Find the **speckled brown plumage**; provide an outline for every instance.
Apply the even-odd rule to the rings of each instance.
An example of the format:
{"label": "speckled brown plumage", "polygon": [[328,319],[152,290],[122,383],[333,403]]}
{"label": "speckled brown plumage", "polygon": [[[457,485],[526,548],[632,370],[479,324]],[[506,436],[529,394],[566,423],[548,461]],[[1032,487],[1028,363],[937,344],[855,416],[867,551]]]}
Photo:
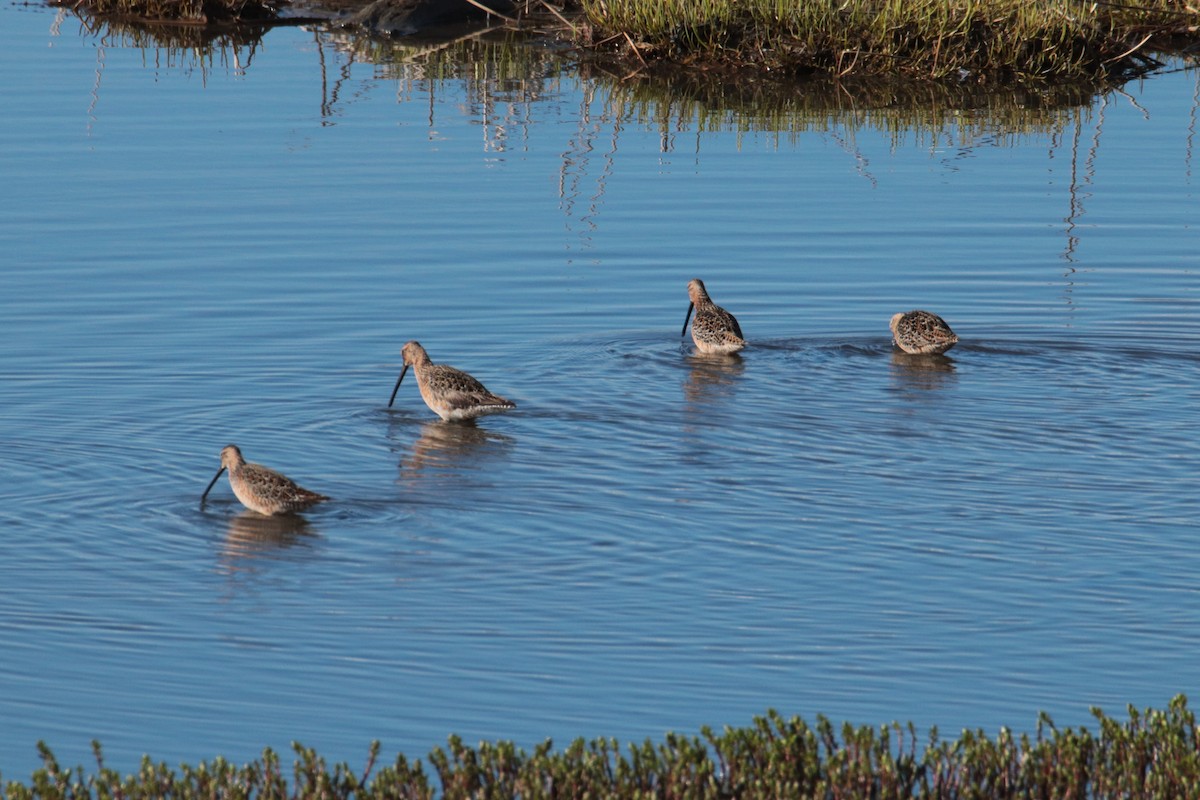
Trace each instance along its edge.
{"label": "speckled brown plumage", "polygon": [[487,390],[479,381],[467,373],[446,365],[434,364],[422,346],[417,341],[409,341],[402,348],[403,367],[388,404],[391,408],[399,387],[409,367],[413,368],[416,375],[421,396],[428,407],[445,420],[466,420],[515,408],[516,404]]}
{"label": "speckled brown plumage", "polygon": [[919,310],[915,310],[905,313],[897,313],[891,319],[890,326],[895,344],[903,351],[913,354],[941,354],[953,347],[958,341],[958,337],[942,318],[930,312]]}
{"label": "speckled brown plumage", "polygon": [[201,500],[205,499],[223,472],[228,471],[230,485],[237,499],[248,508],[263,515],[272,515],[303,510],[330,498],[302,488],[281,474],[261,465],[246,462],[239,448],[231,444],[221,450],[221,466],[203,494]]}
{"label": "speckled brown plumage", "polygon": [[717,305],[711,300],[702,281],[694,278],[688,284],[689,306],[681,335],[686,334],[689,320],[694,309],[695,315],[692,321],[692,338],[698,350],[705,353],[732,353],[744,348],[746,343],[743,337],[739,324],[732,314]]}

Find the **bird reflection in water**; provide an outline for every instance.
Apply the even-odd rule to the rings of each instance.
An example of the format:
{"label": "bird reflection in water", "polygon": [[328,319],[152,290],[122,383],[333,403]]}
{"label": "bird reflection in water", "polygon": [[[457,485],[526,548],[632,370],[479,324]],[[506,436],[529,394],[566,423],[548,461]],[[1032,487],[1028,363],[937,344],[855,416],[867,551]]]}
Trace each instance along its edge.
{"label": "bird reflection in water", "polygon": [[726,399],[730,396],[744,371],[745,363],[741,355],[737,353],[708,353],[694,352],[688,356],[689,375],[684,384],[684,397],[688,406],[699,406]]}
{"label": "bird reflection in water", "polygon": [[899,388],[923,391],[936,390],[956,381],[956,367],[953,358],[939,354],[911,354],[895,349],[891,354],[891,376]]}
{"label": "bird reflection in water", "polygon": [[266,516],[252,512],[243,512],[230,518],[225,540],[221,550],[221,559],[227,570],[231,572],[247,568],[247,562],[261,558],[269,558],[297,545],[312,541],[318,535],[308,521],[298,514],[285,514]]}
{"label": "bird reflection in water", "polygon": [[478,426],[472,421],[450,421],[436,420],[422,423],[420,434],[412,444],[410,454],[400,461],[401,478],[414,479],[423,473],[436,472],[461,474],[484,472],[480,469],[483,463],[513,444],[513,438]]}

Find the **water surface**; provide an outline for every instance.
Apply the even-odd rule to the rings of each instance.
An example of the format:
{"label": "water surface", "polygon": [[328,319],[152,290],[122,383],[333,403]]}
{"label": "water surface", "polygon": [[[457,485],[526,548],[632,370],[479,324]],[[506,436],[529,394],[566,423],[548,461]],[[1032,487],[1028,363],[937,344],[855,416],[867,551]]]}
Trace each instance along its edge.
{"label": "water surface", "polygon": [[[37,7],[3,5],[0,71],[5,122],[0,128],[0,320],[0,471],[0,771],[21,779],[37,764],[34,742],[44,738],[68,764],[87,760],[90,739],[104,742],[110,766],[130,770],[143,752],[172,763],[224,756],[239,762],[296,740],[357,764],[371,741],[419,757],[450,735],[535,742],[605,735],[629,740],[745,722],[766,709],[871,724],[1030,729],[1043,709],[1063,725],[1088,722],[1088,706],[1161,705],[1197,683],[1200,378],[1194,142],[1197,76],[1180,69],[1099,97],[983,102],[956,110],[936,97],[909,107],[810,106],[609,78],[542,53],[511,58],[512,46],[482,43],[472,57],[380,48],[296,27],[207,52],[151,47]],[[391,411],[385,405],[409,338],[520,405],[471,427],[437,422],[407,378]],[[243,512],[223,480],[203,509],[198,499],[226,443],[335,499],[298,519],[268,520]],[[738,317],[751,342],[740,358],[699,358],[679,335],[693,276]],[[889,316],[917,306],[942,313],[963,339],[945,360],[910,359],[891,352]]]}

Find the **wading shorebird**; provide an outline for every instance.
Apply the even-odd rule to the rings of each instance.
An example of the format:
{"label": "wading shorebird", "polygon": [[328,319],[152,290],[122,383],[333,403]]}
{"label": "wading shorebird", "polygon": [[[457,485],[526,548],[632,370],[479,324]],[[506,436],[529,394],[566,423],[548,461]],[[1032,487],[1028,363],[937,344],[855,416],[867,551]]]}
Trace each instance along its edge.
{"label": "wading shorebird", "polygon": [[408,368],[412,366],[415,371],[420,393],[426,405],[444,420],[467,420],[515,408],[515,403],[492,393],[471,375],[446,365],[432,363],[426,351],[417,341],[409,341],[402,348],[403,367],[394,387],[388,406],[390,408]]}
{"label": "wading shorebird", "polygon": [[222,473],[228,470],[230,485],[236,497],[245,507],[264,515],[273,515],[303,510],[330,498],[302,488],[282,474],[260,465],[246,462],[239,448],[231,444],[221,450],[221,466],[201,497],[202,504]]}
{"label": "wading shorebird", "polygon": [[958,337],[942,318],[930,312],[919,310],[915,310],[905,313],[897,313],[891,318],[890,325],[895,345],[905,352],[912,354],[941,354],[953,347],[958,341]]}
{"label": "wading shorebird", "polygon": [[692,325],[692,338],[698,350],[704,353],[733,353],[744,348],[746,343],[737,321],[732,314],[715,304],[709,296],[702,281],[694,278],[688,284],[689,306],[681,334],[685,335],[694,308],[695,315]]}

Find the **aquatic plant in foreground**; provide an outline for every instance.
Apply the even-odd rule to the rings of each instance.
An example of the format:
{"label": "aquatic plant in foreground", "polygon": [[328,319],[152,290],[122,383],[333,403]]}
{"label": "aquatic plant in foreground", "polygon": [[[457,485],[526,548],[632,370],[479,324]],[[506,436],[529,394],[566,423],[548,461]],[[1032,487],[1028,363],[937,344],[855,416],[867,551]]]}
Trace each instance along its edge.
{"label": "aquatic plant in foreground", "polygon": [[44,765],[25,783],[0,781],[5,799],[143,798],[539,798],[562,797],[817,798],[1179,798],[1200,796],[1200,747],[1195,718],[1181,694],[1164,711],[1128,709],[1129,719],[1120,722],[1093,708],[1099,729],[1057,729],[1047,714],[1040,715],[1034,736],[1015,736],[1005,727],[993,739],[981,731],[964,731],[955,741],[941,740],[934,728],[922,745],[912,723],[871,727],[836,726],[821,716],[814,727],[795,717],[787,719],[772,711],[745,728],[704,729],[700,738],[668,734],[659,745],[649,741],[623,749],[615,739],[577,740],[558,752],[548,740],[529,753],[509,742],[483,743],[471,748],[455,737],[429,755],[430,773],[421,760],[410,762],[400,754],[392,764],[375,769],[381,745],[375,741],[360,772],[343,763],[330,767],[320,755],[297,744],[289,776],[279,755],[268,748],[259,759],[238,768],[222,758],[174,770],[145,756],[137,773],[123,776],[104,765],[100,744],[95,742],[96,770],[62,768],[46,745],[38,744]]}

